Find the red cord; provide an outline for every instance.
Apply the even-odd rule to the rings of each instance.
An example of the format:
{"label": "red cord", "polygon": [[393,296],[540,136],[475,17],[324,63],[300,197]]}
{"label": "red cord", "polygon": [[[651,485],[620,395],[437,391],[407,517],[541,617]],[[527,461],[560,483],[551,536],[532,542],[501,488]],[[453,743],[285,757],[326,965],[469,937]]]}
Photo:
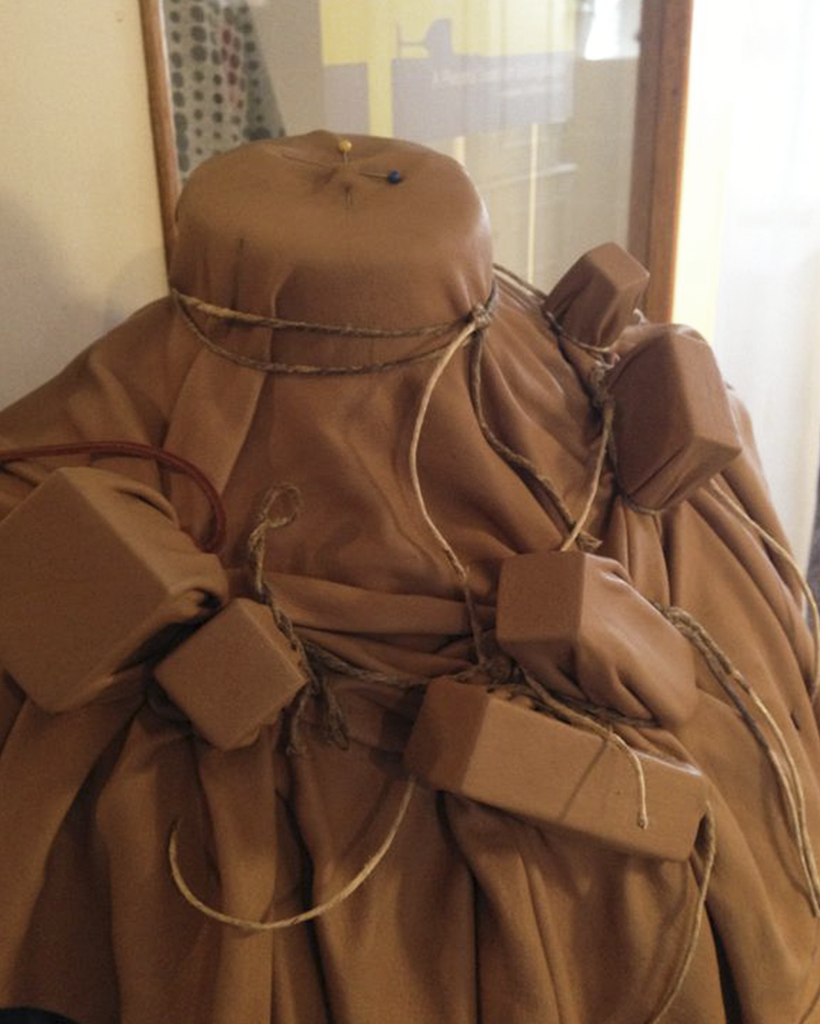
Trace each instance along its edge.
{"label": "red cord", "polygon": [[220,495],[205,473],[194,464],[179,456],[154,446],[135,442],[119,441],[98,441],[28,447],[0,450],[0,466],[13,461],[29,461],[35,458],[90,453],[125,456],[149,459],[185,474],[200,487],[210,506],[213,518],[213,528],[205,543],[201,545],[203,551],[212,552],[219,550],[224,542],[226,533],[226,515]]}

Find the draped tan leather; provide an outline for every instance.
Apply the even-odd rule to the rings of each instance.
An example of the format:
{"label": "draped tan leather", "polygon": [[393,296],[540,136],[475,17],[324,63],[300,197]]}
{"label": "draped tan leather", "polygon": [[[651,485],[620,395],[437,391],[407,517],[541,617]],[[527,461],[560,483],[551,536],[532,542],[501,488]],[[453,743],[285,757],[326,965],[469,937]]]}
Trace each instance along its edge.
{"label": "draped tan leather", "polygon": [[[261,725],[254,741],[230,750],[209,743],[153,677],[156,656],[129,669],[128,686],[54,714],[37,704],[5,665],[0,697],[0,1005],[38,1005],[88,1024],[154,1024],[167,1019],[212,1024],[603,1024],[645,1024],[661,1009],[685,957],[707,853],[700,839],[688,862],[626,853],[597,836],[552,827],[453,793],[418,784],[390,848],[364,884],[317,920],[280,931],[252,932],[214,921],[185,901],[170,875],[167,843],[177,824],[180,871],[199,899],[230,916],[259,922],[287,917],[335,896],[360,871],[393,826],[407,782],[403,754],[429,680],[448,676],[478,687],[476,630],[497,687],[516,679],[516,666],[494,641],[499,572],[505,558],[559,549],[571,528],[543,483],[490,445],[469,389],[478,340],[437,353],[498,297],[483,339],[480,397],[489,432],[549,479],[574,522],[590,493],[603,425],[586,373],[596,357],[555,336],[537,297],[492,271],[489,224],[476,192],[455,162],[417,146],[357,137],[346,157],[328,132],[301,138],[257,143],[217,158],[195,171],[181,201],[171,285],[187,299],[163,297],[93,344],[57,377],[0,414],[3,447],[121,439],[156,446],[192,461],[214,481],[227,513],[227,537],[218,553],[228,584],[220,601],[261,600],[248,569],[247,541],[271,487],[283,488],[266,540],[265,578],[321,677],[322,690],[307,696],[294,736],[291,714]],[[683,609],[702,626],[771,713],[767,720],[745,692],[721,683],[700,650],[693,657],[698,700],[667,728],[630,718],[611,725],[632,749],[694,767],[706,777],[718,851],[691,964],[663,1024],[815,1024],[819,1019],[818,923],[787,797],[797,791],[784,750],[788,750],[805,801],[804,835],[815,850],[820,842],[817,726],[809,694],[814,656],[791,569],[719,497],[726,494],[783,543],[742,408],[731,399],[744,450],[718,474],[656,515],[643,514],[621,494],[607,459],[584,531],[601,542],[595,556],[619,563],[641,600]],[[157,493],[172,507],[180,538],[206,536],[212,512],[191,480],[148,461],[107,454],[93,459],[93,468]],[[84,468],[92,459],[77,457],[16,460],[0,472],[0,515],[11,518],[61,464]],[[86,628],[101,569],[71,584],[77,629]],[[616,357],[668,328],[629,322],[612,350]],[[56,587],[27,611],[38,635],[49,638]],[[252,317],[376,329],[373,336],[260,323]],[[471,623],[463,589],[431,521],[465,568],[474,607]],[[339,706],[348,742],[331,742],[326,731],[329,698]],[[93,546],[97,533],[71,517],[63,535]],[[65,666],[56,649],[47,669],[49,688],[59,691]],[[28,571],[15,559],[15,581],[0,564],[0,580],[25,591]],[[287,372],[283,367],[370,367],[358,373]],[[417,468],[424,508],[413,485],[410,448],[418,425]],[[607,309],[590,303],[579,323],[611,318]],[[436,368],[442,373],[420,420],[422,398]],[[379,334],[445,325],[439,333]],[[133,598],[123,577],[122,607]],[[533,794],[551,780],[533,777]]]}

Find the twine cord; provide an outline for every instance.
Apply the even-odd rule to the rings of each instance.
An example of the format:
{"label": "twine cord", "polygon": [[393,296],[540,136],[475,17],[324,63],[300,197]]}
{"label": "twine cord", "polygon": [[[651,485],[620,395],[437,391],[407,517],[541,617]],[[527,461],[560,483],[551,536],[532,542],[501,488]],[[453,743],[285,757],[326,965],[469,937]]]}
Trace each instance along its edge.
{"label": "twine cord", "polygon": [[262,316],[215,305],[172,289],[171,294],[176,303],[184,325],[211,352],[238,365],[266,373],[311,376],[349,376],[385,372],[434,359],[448,349],[448,341],[425,352],[367,364],[348,364],[333,366],[306,364],[295,364],[263,360],[224,348],[208,336],[195,321],[192,311],[196,310],[210,318],[254,328],[301,331],[313,334],[375,339],[436,338],[461,328],[470,323],[487,326],[499,299],[494,283],[485,303],[476,305],[467,316],[444,322],[408,328],[392,329],[333,325]]}
{"label": "twine cord", "polygon": [[[602,477],[607,452],[615,460],[613,423],[614,419],[614,402],[605,385],[605,375],[611,367],[604,356],[613,349],[619,339],[615,339],[610,345],[602,346],[584,342],[567,332],[547,307],[548,296],[541,290],[501,264],[493,264],[496,273],[518,288],[518,290],[535,298],[541,304],[541,312],[561,345],[565,340],[595,356],[595,361],[586,383],[591,392],[593,404],[602,412],[602,434],[591,485],[583,509],[577,520],[570,527],[571,515],[566,515],[565,522],[570,529],[570,533],[561,546],[560,551],[567,551],[577,542],[580,549],[587,551],[594,550],[599,546],[595,539],[584,533],[584,528],[592,510]],[[543,479],[535,472],[535,479],[551,493],[551,481]]]}
{"label": "twine cord", "polygon": [[[396,339],[418,337],[439,337],[476,318],[474,310],[463,317],[421,326],[395,329],[346,325],[336,325],[255,314],[210,303],[200,298],[186,294],[174,288],[171,292],[179,307],[186,310],[195,310],[212,319],[243,324],[247,326],[336,336],[378,339]],[[496,303],[496,291],[494,286],[483,308],[491,310]]]}
{"label": "twine cord", "polygon": [[[789,824],[798,851],[814,914],[820,916],[820,896],[817,883],[817,873],[806,825],[804,794],[795,763],[781,731],[768,710],[750,685],[734,667],[729,659],[703,627],[681,609],[655,605],[683,635],[689,639],[704,658],[713,675],[730,698],[755,739],[764,751],[776,777],[786,804]],[[735,686],[748,696],[770,726],[774,723],[774,732],[783,751],[789,769],[787,773],[768,740],[734,688]]]}
{"label": "twine cord", "polygon": [[484,329],[477,321],[470,321],[449,344],[436,364],[423,389],[410,441],[408,462],[411,483],[422,518],[443,552],[455,575],[463,594],[476,654],[481,665],[486,660],[483,651],[482,632],[473,595],[469,583],[467,570],[455,551],[432,519],[424,497],[418,470],[418,450],[420,438],[433,393],[447,366],[454,355],[476,332]]}
{"label": "twine cord", "polygon": [[[483,334],[478,334],[473,346],[470,370],[470,392],[476,419],[484,437],[491,449],[513,468],[534,481],[548,496],[560,517],[565,528],[571,533],[576,527],[576,521],[551,478],[542,473],[530,459],[506,445],[494,432],[490,426],[484,410],[482,394],[482,362],[486,347]],[[583,532],[577,536],[579,547],[586,551],[594,551],[599,545],[599,541]]]}
{"label": "twine cord", "polygon": [[429,681],[427,677],[407,676],[397,676],[375,670],[361,668],[327,649],[312,641],[304,640],[303,645],[306,652],[311,661],[336,674],[345,676],[402,690],[422,689],[426,687]]}
{"label": "twine cord", "polygon": [[605,460],[612,435],[612,427],[614,412],[614,406],[612,402],[607,402],[604,406],[602,412],[602,431],[592,480],[584,507],[572,531],[560,547],[560,551],[567,551],[578,540],[591,513],[598,491],[604,470]]}
{"label": "twine cord", "polygon": [[[820,879],[808,829],[805,810],[805,796],[796,763],[783,733],[770,711],[752,686],[734,666],[728,657],[702,625],[683,609],[651,602],[688,640],[703,657],[713,676],[729,697],[757,742],[764,751],[778,782],[786,807],[788,822],[797,850],[807,887],[809,900],[814,916],[820,917]],[[740,697],[738,690],[748,698],[774,734],[786,763],[784,767],[771,744]]]}
{"label": "twine cord", "polygon": [[[356,665],[312,641],[304,640],[303,644],[312,662],[319,665],[336,674],[405,691],[423,691],[428,687],[430,680],[429,676],[398,675],[390,674],[371,669],[366,669]],[[484,685],[488,677],[494,681],[499,674],[495,670],[494,659],[491,658],[482,665],[472,665],[459,671],[447,673],[448,678],[461,682],[478,682]],[[507,671],[500,673],[506,679],[511,673]],[[526,688],[526,694],[532,696],[531,690]]]}
{"label": "twine cord", "polygon": [[387,833],[381,844],[356,875],[331,898],[296,915],[271,921],[254,921],[227,914],[212,907],[196,896],[187,883],[179,867],[178,846],[179,820],[173,825],[167,850],[170,869],[175,886],[187,903],[205,916],[219,923],[247,932],[261,933],[287,929],[308,921],[324,916],[345,901],[365,883],[384,859],[391,848],[402,824],[415,789],[415,779],[408,777],[397,812]]}
{"label": "twine cord", "polygon": [[814,663],[809,693],[813,702],[820,691],[820,612],[814,595],[792,553],[749,515],[740,504],[717,486],[714,481],[710,481],[707,490],[732,512],[763,541],[766,545],[786,562],[792,570],[803,594],[809,609],[810,625],[814,648]]}
{"label": "twine cord", "polygon": [[548,307],[549,295],[522,277],[503,265],[494,262],[493,266],[497,274],[518,287],[522,291],[536,299],[541,307],[541,311],[551,330],[561,342],[565,341],[586,352],[599,357],[612,351],[618,343],[619,337],[607,345],[598,345],[580,340],[565,329]]}
{"label": "twine cord", "polygon": [[[288,616],[284,611],[265,573],[266,544],[269,531],[283,528],[293,522],[301,508],[301,494],[293,484],[285,484],[270,488],[263,499],[256,523],[248,538],[247,547],[248,563],[251,569],[253,587],[258,599],[269,608],[276,625],[284,634],[297,658],[307,681],[292,703],[289,725],[288,754],[301,753],[302,747],[299,732],[308,697],[319,699],[322,708],[322,729],[325,739],[343,749],[349,746],[349,736],[343,713],[335,695],[322,674],[316,671],[314,664]],[[277,503],[282,503],[285,498],[289,503],[289,508],[278,516],[272,517],[271,511]]]}
{"label": "twine cord", "polygon": [[535,298],[542,303],[548,299],[548,294],[507,267],[499,263],[493,263],[493,268],[496,273],[508,282],[518,286],[519,290]]}
{"label": "twine cord", "polygon": [[537,695],[535,699],[538,704],[555,716],[601,737],[605,742],[613,745],[627,757],[636,777],[638,800],[637,826],[643,830],[648,829],[650,821],[648,811],[646,781],[644,769],[636,752],[614,729],[611,724],[598,721],[592,714],[579,711],[558,698],[544,687],[538,680],[524,672],[525,681]]}
{"label": "twine cord", "polygon": [[808,830],[805,795],[795,759],[781,728],[769,710],[755,691],[749,688],[748,692],[751,700],[758,709],[774,734],[784,756],[793,787],[796,806],[793,811],[793,828],[796,837],[801,846],[800,851],[805,873],[809,876],[815,916],[820,917],[820,877]]}
{"label": "twine cord", "polygon": [[423,353],[375,363],[328,366],[309,364],[294,364],[262,360],[223,347],[215,342],[202,331],[187,309],[181,308],[183,322],[187,329],[212,353],[239,366],[270,374],[320,377],[339,376],[354,376],[385,372],[421,363],[435,358],[447,348],[447,342]]}

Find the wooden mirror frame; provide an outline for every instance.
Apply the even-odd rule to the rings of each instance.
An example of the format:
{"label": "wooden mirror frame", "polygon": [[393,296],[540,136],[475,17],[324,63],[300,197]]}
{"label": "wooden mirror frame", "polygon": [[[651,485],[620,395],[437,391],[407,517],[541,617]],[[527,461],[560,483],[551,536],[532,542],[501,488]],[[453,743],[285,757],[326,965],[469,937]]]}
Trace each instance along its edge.
{"label": "wooden mirror frame", "polygon": [[[648,318],[663,322],[671,318],[680,202],[689,57],[693,0],[643,0],[634,134],[628,246],[631,253],[645,265],[652,276],[643,306]],[[166,259],[169,263],[175,236],[174,211],[180,188],[167,66],[167,53],[159,0],[139,0],[143,33]]]}

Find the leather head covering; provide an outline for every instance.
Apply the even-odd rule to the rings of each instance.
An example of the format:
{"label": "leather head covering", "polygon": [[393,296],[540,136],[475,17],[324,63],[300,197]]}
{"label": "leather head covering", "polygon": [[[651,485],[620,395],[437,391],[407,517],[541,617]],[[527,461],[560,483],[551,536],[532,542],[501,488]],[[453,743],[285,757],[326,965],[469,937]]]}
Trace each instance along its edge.
{"label": "leather head covering", "polygon": [[493,282],[490,230],[484,205],[463,169],[454,160],[412,143],[350,135],[350,151],[340,151],[340,137],[322,130],[300,137],[260,143],[218,156],[195,170],[177,207],[178,240],[171,270],[173,287],[221,306],[294,320],[364,327],[407,328],[459,318],[487,299]]}

